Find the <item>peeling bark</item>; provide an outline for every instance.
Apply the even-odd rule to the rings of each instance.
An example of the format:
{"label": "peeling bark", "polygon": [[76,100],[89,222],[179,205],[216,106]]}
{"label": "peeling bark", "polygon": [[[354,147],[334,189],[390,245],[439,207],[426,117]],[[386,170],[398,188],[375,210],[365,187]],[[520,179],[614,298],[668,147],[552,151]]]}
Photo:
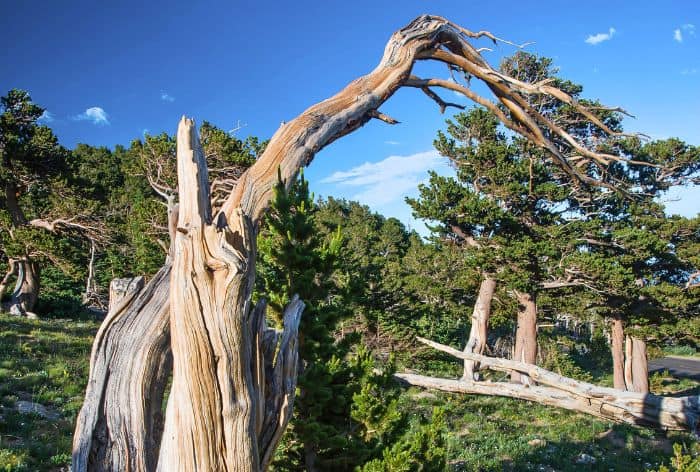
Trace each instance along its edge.
{"label": "peeling bark", "polygon": [[[534,294],[516,292],[516,296],[518,303],[517,325],[514,350],[512,358],[516,361],[528,364],[536,364],[537,354],[537,309]],[[530,385],[531,381],[527,376],[518,371],[513,371],[511,375],[511,381],[515,383],[521,383],[525,385]]]}
{"label": "peeling bark", "polygon": [[[464,353],[470,353],[483,354],[487,342],[488,332],[488,326],[491,310],[491,305],[496,286],[495,280],[486,275],[481,283],[478,296],[476,301],[471,319],[471,326],[468,340],[464,349]],[[479,364],[471,360],[464,360],[463,380],[479,380]]]}

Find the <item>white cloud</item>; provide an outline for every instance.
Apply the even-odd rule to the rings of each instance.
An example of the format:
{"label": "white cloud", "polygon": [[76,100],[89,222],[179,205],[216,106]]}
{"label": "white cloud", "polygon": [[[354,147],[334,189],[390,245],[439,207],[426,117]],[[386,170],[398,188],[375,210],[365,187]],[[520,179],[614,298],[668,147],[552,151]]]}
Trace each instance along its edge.
{"label": "white cloud", "polygon": [[80,114],[72,118],[78,121],[92,121],[93,124],[100,125],[110,125],[109,117],[105,110],[100,107],[90,107]]}
{"label": "white cloud", "polygon": [[687,68],[682,70],[681,71],[681,75],[693,75],[697,74],[698,71],[697,68]]}
{"label": "white cloud", "polygon": [[683,42],[683,38],[682,33],[680,28],[678,28],[674,30],[673,39],[681,44]]}
{"label": "white cloud", "polygon": [[50,112],[48,110],[44,110],[42,114],[38,119],[37,121],[43,123],[50,123],[54,121],[54,115]]}
{"label": "white cloud", "polygon": [[390,140],[386,141],[384,141],[384,144],[391,145],[399,145],[400,143],[401,142]]}
{"label": "white cloud", "polygon": [[673,39],[681,44],[684,40],[684,32],[689,36],[695,36],[695,25],[693,24],[687,23],[674,30]]}
{"label": "white cloud", "polygon": [[355,189],[355,193],[350,198],[372,207],[376,210],[399,203],[403,203],[403,198],[411,194],[415,194],[418,184],[426,180],[428,170],[432,169],[444,174],[450,172],[446,159],[440,156],[437,151],[432,150],[407,156],[390,156],[381,161],[373,163],[366,162],[347,171],[338,171],[323,179],[320,183],[327,184],[334,184]]}
{"label": "white cloud", "polygon": [[161,91],[161,93],[160,97],[162,101],[169,102],[171,103],[175,101],[175,98],[164,91]]}
{"label": "white cloud", "polygon": [[585,40],[585,42],[592,45],[596,45],[602,42],[609,40],[613,37],[616,32],[615,28],[610,27],[607,33],[598,33],[594,35],[589,35]]}

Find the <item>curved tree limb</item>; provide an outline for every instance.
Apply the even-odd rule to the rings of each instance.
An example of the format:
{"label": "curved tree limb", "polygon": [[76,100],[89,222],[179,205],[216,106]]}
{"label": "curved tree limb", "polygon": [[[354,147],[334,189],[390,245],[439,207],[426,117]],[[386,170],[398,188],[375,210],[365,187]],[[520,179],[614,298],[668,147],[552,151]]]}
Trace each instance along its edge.
{"label": "curved tree limb", "polygon": [[[543,83],[534,92],[531,85],[506,79],[489,66],[468,40],[483,37],[501,41],[486,31],[472,32],[436,16],[422,15],[391,36],[379,65],[372,72],[353,81],[336,95],[309,108],[296,118],[279,128],[256,163],[243,174],[217,214],[203,219],[215,232],[220,223],[238,226],[244,221],[250,230],[254,229],[269,204],[278,175],[290,186],[300,168],[310,163],[318,151],[341,137],[354,131],[371,119],[384,116],[377,110],[402,86],[416,87],[410,74],[416,61],[432,59],[446,62],[455,69],[482,79],[495,95],[493,106],[465,88],[456,90],[493,111],[499,103],[511,113],[497,115],[509,127],[549,152],[560,167],[581,184],[614,186],[581,173],[581,166],[572,164],[569,154],[582,154],[581,158],[601,165],[614,159],[607,155],[585,150],[564,136],[555,144],[547,136],[558,135],[556,127],[529,108],[521,95],[536,92],[559,98]],[[154,470],[152,453],[157,451],[162,423],[152,420],[152,411],[160,411],[159,394],[139,397],[143,404],[119,403],[119,397],[136,399],[139,392],[150,392],[168,370],[166,365],[170,355],[168,294],[170,266],[168,264],[135,300],[110,317],[95,341],[88,392],[74,442],[74,470]],[[259,465],[264,469],[271,446],[268,439],[260,439],[256,447],[265,452]],[[212,258],[208,266],[213,273],[223,273],[220,262]],[[150,459],[131,460],[137,451],[149,451]],[[220,320],[211,320],[227,334],[231,329],[222,326]],[[138,338],[138,349],[123,340]],[[96,453],[100,459],[99,463],[87,463]],[[178,227],[177,234],[189,233],[189,228]],[[127,440],[113,440],[114,435],[123,435]],[[158,299],[146,300],[145,292]],[[245,304],[243,292],[237,304]],[[150,367],[134,369],[139,363]]]}

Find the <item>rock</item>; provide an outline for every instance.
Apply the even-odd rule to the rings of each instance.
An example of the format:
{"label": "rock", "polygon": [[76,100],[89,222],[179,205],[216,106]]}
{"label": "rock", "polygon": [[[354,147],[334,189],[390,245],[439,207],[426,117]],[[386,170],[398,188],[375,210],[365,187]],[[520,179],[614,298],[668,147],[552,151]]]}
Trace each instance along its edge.
{"label": "rock", "polygon": [[577,456],[576,461],[575,459],[576,464],[594,464],[597,462],[596,458],[590,455],[585,453],[582,453]]}
{"label": "rock", "polygon": [[529,441],[528,440],[528,445],[532,447],[542,447],[546,445],[547,444],[546,440],[536,438]]}
{"label": "rock", "polygon": [[16,402],[15,407],[19,413],[24,414],[35,414],[43,418],[52,420],[56,420],[61,417],[58,413],[50,410],[46,407],[38,403],[27,401],[23,401],[21,400]]}

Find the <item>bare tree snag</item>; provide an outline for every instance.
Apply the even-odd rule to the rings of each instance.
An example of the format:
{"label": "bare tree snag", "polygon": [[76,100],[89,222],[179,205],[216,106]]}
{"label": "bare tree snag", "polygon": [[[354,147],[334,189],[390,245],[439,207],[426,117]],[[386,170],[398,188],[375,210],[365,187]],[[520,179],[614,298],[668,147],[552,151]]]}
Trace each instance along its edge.
{"label": "bare tree snag", "polygon": [[[563,101],[610,135],[616,135],[571,97],[547,84],[527,84],[499,73],[486,62],[471,41],[482,37],[498,41],[490,32],[471,32],[439,16],[422,15],[391,36],[380,62],[372,72],[351,82],[339,93],[315,105],[278,129],[257,162],[242,175],[214,219],[208,214],[201,189],[186,191],[193,209],[175,230],[181,242],[178,269],[194,268],[194,274],[172,273],[177,290],[203,289],[196,298],[208,309],[220,310],[221,320],[210,314],[197,316],[196,306],[184,305],[169,319],[168,308],[170,268],[167,264],[139,295],[108,317],[94,344],[86,403],[79,419],[74,442],[74,470],[156,470],[152,454],[157,453],[161,437],[152,413],[160,410],[160,384],[170,351],[169,338],[170,323],[176,321],[176,380],[171,401],[193,417],[179,417],[169,409],[167,433],[160,449],[160,470],[169,470],[165,463],[186,466],[210,464],[235,470],[264,470],[286,422],[283,412],[290,409],[294,374],[288,360],[294,357],[294,316],[281,335],[262,328],[264,364],[254,347],[234,344],[243,340],[250,341],[251,306],[246,290],[251,285],[254,249],[252,232],[269,203],[279,173],[289,186],[298,170],[311,162],[317,152],[337,139],[356,130],[372,118],[393,121],[378,110],[400,87],[409,86],[430,90],[432,100],[438,95],[433,89],[453,86],[410,76],[417,60],[437,60],[484,82],[496,100],[486,100],[461,83],[457,91],[494,112],[506,126],[548,151],[554,161],[578,183],[612,186],[589,175],[605,175],[604,166],[625,158],[588,150],[528,104],[522,95],[539,94]],[[255,425],[246,432],[251,437],[226,444],[226,450],[216,449],[230,432],[224,430],[230,425]],[[262,410],[260,371],[279,373],[277,377],[265,376],[264,384],[277,390],[264,389],[265,406]],[[206,444],[184,444],[188,439],[174,436],[193,433]],[[242,404],[232,404],[231,392],[241,384]],[[220,390],[198,395],[199,380]],[[199,355],[203,364],[196,366],[182,355]],[[256,359],[258,374],[248,373],[252,368],[245,360]],[[189,176],[187,180],[204,188],[202,177]],[[282,347],[271,347],[288,339],[288,348],[280,358]],[[214,421],[206,432],[201,428],[204,417]],[[201,411],[187,405],[187,399],[200,402]],[[229,451],[234,449],[241,451],[235,460]],[[256,447],[258,463],[251,469],[245,468],[255,461]],[[248,406],[243,399],[259,399]],[[289,312],[301,311],[296,304]],[[177,443],[184,449],[175,451]]]}
{"label": "bare tree snag", "polygon": [[[254,309],[251,303],[255,270],[255,230],[249,217],[239,209],[228,219],[221,213],[212,219],[206,163],[193,121],[183,118],[178,129],[177,146],[179,213],[177,232],[173,243],[170,300],[171,345],[173,354],[173,377],[158,465],[159,471],[260,471],[276,445],[262,438],[280,438],[263,427],[280,426],[280,418],[276,416],[265,422],[268,414],[281,415],[281,411],[267,409],[266,396],[278,405],[292,405],[294,391],[286,386],[295,382],[297,361],[296,332],[303,305],[295,298],[287,314],[286,338],[290,339],[285,352],[275,353],[275,346],[268,350],[264,344],[264,303]],[[277,354],[277,361],[289,359],[286,376],[276,391],[266,390],[266,356]]]}
{"label": "bare tree snag", "polygon": [[611,388],[602,387],[568,378],[536,366],[516,361],[473,354],[469,354],[429,340],[418,338],[421,342],[460,359],[469,359],[479,362],[483,368],[508,372],[516,371],[545,386],[521,385],[502,382],[477,382],[436,378],[404,373],[396,374],[397,378],[411,385],[459,393],[494,395],[522,399],[588,414],[616,422],[637,425],[645,425],[661,429],[682,430],[697,433],[700,426],[700,402],[697,396],[676,398],[635,392],[626,392]]}
{"label": "bare tree snag", "polygon": [[[516,361],[528,364],[535,364],[537,357],[537,309],[534,295],[527,293],[515,292],[518,303],[517,325],[515,339],[515,344],[512,359]],[[530,385],[531,381],[527,376],[518,371],[512,371],[511,377],[511,381],[515,383],[521,383],[525,385]]]}
{"label": "bare tree snag", "polygon": [[[497,282],[486,274],[481,283],[478,296],[476,301],[471,319],[471,326],[468,340],[464,349],[464,353],[470,353],[483,354],[487,342],[488,332],[488,326],[491,310],[491,305]],[[479,380],[478,370],[480,365],[472,360],[464,360],[463,380]]]}
{"label": "bare tree snag", "polygon": [[[171,372],[169,312],[169,291],[170,265],[166,264],[144,288],[142,278],[129,279],[126,284],[111,284],[110,309],[96,336],[92,351],[88,384],[84,403],[77,419],[73,445],[72,470],[76,472],[93,471],[155,471],[163,423],[161,410],[166,384]],[[118,291],[116,285],[122,286]]]}
{"label": "bare tree snag", "polygon": [[613,384],[615,389],[622,390],[627,390],[627,385],[625,381],[624,368],[625,359],[624,344],[624,330],[622,318],[613,318],[611,332],[611,346],[613,365]]}

